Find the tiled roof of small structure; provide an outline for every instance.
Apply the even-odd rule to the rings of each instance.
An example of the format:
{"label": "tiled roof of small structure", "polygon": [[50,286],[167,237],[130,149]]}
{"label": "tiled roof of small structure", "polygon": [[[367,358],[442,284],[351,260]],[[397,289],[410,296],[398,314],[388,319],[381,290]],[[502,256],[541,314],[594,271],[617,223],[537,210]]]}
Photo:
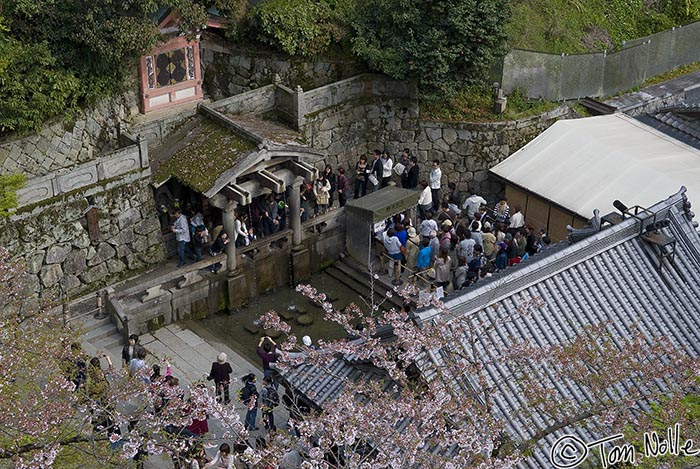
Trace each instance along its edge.
{"label": "tiled roof of small structure", "polygon": [[690,102],[680,105],[663,109],[657,112],[642,115],[637,117],[638,120],[682,142],[695,148],[700,149],[700,102]]}
{"label": "tiled roof of small structure", "polygon": [[234,167],[241,159],[250,154],[256,149],[255,143],[245,139],[204,116],[196,115],[183,123],[165,139],[163,143],[159,145],[151,151],[151,162],[154,169],[154,181],[159,184],[170,177],[174,177],[194,190],[204,193],[214,185],[221,174]]}
{"label": "tiled roof of small structure", "polygon": [[[684,205],[685,197],[683,188],[678,193],[650,208],[657,218],[668,218],[671,223],[663,232],[676,240],[676,254],[671,266],[667,260],[659,271],[657,257],[640,234],[651,219],[651,215],[644,216],[641,221],[631,217],[567,247],[560,246],[543,255],[536,255],[517,269],[508,268],[500,281],[486,282],[462,295],[448,297],[445,303],[452,315],[444,321],[487,319],[494,327],[489,333],[488,347],[483,346],[481,351],[486,357],[508,348],[512,337],[543,346],[561,344],[575,336],[586,326],[609,322],[615,340],[632,337],[637,330],[649,338],[666,336],[673,345],[696,357],[700,355],[700,238]],[[509,386],[510,370],[494,365],[487,365],[486,372],[490,381],[497,389],[492,397],[498,414],[506,421],[509,433],[518,441],[528,441],[534,434],[534,430],[522,411],[529,404]],[[608,429],[591,426],[567,427],[547,437],[525,463],[530,467],[549,467],[548,450],[558,437],[567,433],[577,433],[586,442],[605,435]],[[446,356],[438,349],[424,354],[417,364],[428,381],[436,376],[436,371]],[[551,387],[564,399],[580,403],[586,403],[586,391],[572,383],[552,383]],[[506,322],[500,321],[502,315],[512,314],[522,302],[537,297],[544,301],[544,305],[530,315]],[[426,323],[440,318],[437,310],[427,309],[416,313],[418,320]],[[535,412],[534,417],[541,429],[552,423],[546,415]],[[470,343],[456,336],[454,343]]]}
{"label": "tiled roof of small structure", "polygon": [[[370,364],[358,359],[355,355],[337,355],[325,367],[306,363],[281,371],[281,375],[296,391],[304,396],[311,402],[320,408],[338,398],[344,390],[346,382],[385,380],[387,375],[384,371]],[[392,385],[388,380],[385,384],[385,389]]]}

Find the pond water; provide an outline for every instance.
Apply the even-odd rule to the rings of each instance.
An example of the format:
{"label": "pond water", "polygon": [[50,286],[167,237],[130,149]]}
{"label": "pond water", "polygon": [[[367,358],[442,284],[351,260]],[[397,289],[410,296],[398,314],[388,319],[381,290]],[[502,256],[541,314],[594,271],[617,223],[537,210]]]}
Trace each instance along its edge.
{"label": "pond water", "polygon": [[[280,287],[257,297],[248,305],[233,313],[222,312],[198,321],[198,325],[204,327],[208,332],[240,354],[256,364],[259,360],[255,350],[260,338],[265,334],[261,329],[255,334],[245,328],[252,326],[261,315],[271,310],[281,313],[294,303],[299,312],[286,322],[291,326],[291,333],[297,336],[299,342],[304,335],[310,336],[315,344],[318,338],[329,339],[338,339],[346,336],[345,332],[336,323],[325,320],[323,310],[301,294],[288,287]],[[369,310],[357,293],[327,274],[321,272],[311,277],[306,283],[315,287],[318,291],[326,293],[330,299],[338,299],[332,302],[336,308],[341,309],[354,302],[365,311]],[[295,318],[304,311],[313,317],[313,323],[309,325],[299,325]]]}

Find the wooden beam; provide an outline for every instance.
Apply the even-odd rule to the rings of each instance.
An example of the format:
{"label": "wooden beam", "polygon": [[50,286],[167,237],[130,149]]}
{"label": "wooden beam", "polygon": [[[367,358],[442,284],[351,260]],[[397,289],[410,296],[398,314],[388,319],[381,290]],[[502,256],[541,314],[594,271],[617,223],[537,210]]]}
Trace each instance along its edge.
{"label": "wooden beam", "polygon": [[300,161],[290,161],[290,169],[297,175],[301,176],[305,179],[310,180],[315,180],[318,176],[318,169],[312,166],[307,163]]}
{"label": "wooden beam", "polygon": [[222,191],[229,199],[234,201],[241,205],[247,205],[251,203],[252,199],[251,195],[248,191],[236,184],[227,184]]}
{"label": "wooden beam", "polygon": [[274,193],[280,193],[284,192],[285,188],[285,182],[281,179],[269,171],[265,169],[259,171],[255,173],[255,177],[258,182],[264,187],[271,189]]}

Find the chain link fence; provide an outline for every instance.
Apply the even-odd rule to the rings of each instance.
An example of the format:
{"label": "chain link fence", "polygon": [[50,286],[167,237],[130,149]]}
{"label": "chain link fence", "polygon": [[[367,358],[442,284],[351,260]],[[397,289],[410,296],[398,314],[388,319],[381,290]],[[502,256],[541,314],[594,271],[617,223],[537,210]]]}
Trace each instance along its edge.
{"label": "chain link fence", "polygon": [[700,21],[685,26],[626,42],[619,51],[568,55],[564,54],[559,55],[525,50],[513,49],[504,58],[501,79],[501,85],[507,94],[519,88],[529,98],[542,98],[554,101],[580,98],[588,96],[593,97],[608,96],[641,85],[647,78],[655,76],[685,64],[700,61]]}

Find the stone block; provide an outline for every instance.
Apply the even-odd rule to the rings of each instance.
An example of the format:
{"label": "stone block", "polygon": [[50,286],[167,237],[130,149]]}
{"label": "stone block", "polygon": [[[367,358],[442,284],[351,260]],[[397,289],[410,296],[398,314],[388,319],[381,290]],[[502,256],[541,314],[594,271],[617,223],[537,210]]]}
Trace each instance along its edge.
{"label": "stone block", "polygon": [[160,229],[160,224],[154,213],[154,215],[144,219],[140,222],[135,225],[133,230],[136,234],[143,235],[151,233]]}
{"label": "stone block", "polygon": [[127,269],[127,264],[118,259],[113,258],[107,260],[106,263],[108,269],[111,274],[117,273],[121,273]]}
{"label": "stone block", "polygon": [[[431,150],[427,153],[430,161],[436,160],[443,161],[444,155],[442,151],[436,150]],[[443,176],[445,171],[443,168]]]}
{"label": "stone block", "polygon": [[203,280],[203,278],[196,269],[193,271],[187,272],[183,274],[184,279],[178,282],[178,289],[182,289],[189,286],[197,283]]}
{"label": "stone block", "polygon": [[82,283],[78,277],[74,275],[69,275],[64,276],[60,282],[63,290],[69,293],[77,291],[82,285]]}
{"label": "stone block", "polygon": [[26,266],[27,272],[31,274],[35,274],[39,273],[42,267],[45,254],[45,251],[39,250],[29,254],[26,258]]}
{"label": "stone block", "polygon": [[457,140],[458,136],[456,129],[446,128],[442,130],[442,137],[448,145],[451,145]]}
{"label": "stone block", "polygon": [[24,206],[44,200],[48,199],[54,196],[54,192],[52,182],[52,178],[49,176],[38,178],[33,178],[28,181],[26,186],[17,191],[18,202],[19,206]]}
{"label": "stone block", "polygon": [[477,182],[483,182],[489,179],[488,172],[486,171],[478,171],[474,173],[474,180]]}
{"label": "stone block", "polygon": [[70,274],[78,274],[84,271],[87,267],[86,261],[87,253],[87,249],[80,249],[76,250],[72,250],[68,255],[66,259],[63,264],[63,269],[65,273]]}
{"label": "stone block", "polygon": [[149,247],[161,245],[163,242],[163,237],[160,231],[156,231],[149,234],[148,233],[147,239],[147,243]]}
{"label": "stone block", "polygon": [[133,229],[129,227],[121,231],[111,238],[107,239],[107,242],[115,246],[125,245],[133,242],[135,238]]}
{"label": "stone block", "polygon": [[126,257],[127,256],[132,253],[128,246],[122,245],[117,245],[116,248],[117,257],[122,258]]}
{"label": "stone block", "polygon": [[132,243],[131,244],[131,248],[136,252],[141,252],[145,251],[148,247],[148,237],[144,235],[140,235],[142,236],[136,236]]}
{"label": "stone block", "polygon": [[49,288],[59,282],[63,276],[63,272],[59,264],[53,264],[42,267],[40,272],[40,276],[41,282],[45,288]]}
{"label": "stone block", "polygon": [[139,208],[131,208],[126,210],[117,216],[117,223],[120,230],[135,224],[141,220],[141,214]]}
{"label": "stone block", "polygon": [[145,303],[161,296],[167,293],[162,289],[162,285],[158,284],[158,285],[148,288],[143,296],[141,296],[140,301],[143,303]]}
{"label": "stone block", "polygon": [[295,284],[310,277],[312,273],[311,256],[311,251],[307,249],[295,252],[292,252],[293,280]]}
{"label": "stone block", "polygon": [[91,242],[87,232],[83,228],[72,240],[71,242],[73,246],[81,249],[89,247]]}
{"label": "stone block", "polygon": [[104,242],[99,244],[94,256],[88,259],[87,265],[91,267],[104,262],[109,259],[113,258],[116,254],[116,250],[109,244]]}
{"label": "stone block", "polygon": [[332,142],[328,148],[326,152],[330,155],[337,155],[343,153],[346,149],[344,144],[342,142],[335,140],[337,141]]}
{"label": "stone block", "polygon": [[62,244],[58,245],[54,245],[49,248],[46,255],[46,264],[60,264],[65,260],[71,249],[70,245],[66,244]]}
{"label": "stone block", "polygon": [[145,266],[146,265],[136,254],[132,253],[127,255],[126,254],[126,259],[127,265],[130,270],[136,270],[141,268]]}
{"label": "stone block", "polygon": [[432,150],[432,143],[428,140],[423,140],[425,141],[421,141],[418,145],[418,150]]}
{"label": "stone block", "polygon": [[470,146],[470,142],[466,140],[458,140],[451,145],[451,151],[458,154],[462,156],[467,156],[470,154],[471,150]]}
{"label": "stone block", "polygon": [[108,269],[105,263],[102,263],[90,268],[79,276],[79,277],[84,283],[89,284],[99,281],[105,278],[109,274]]}
{"label": "stone block", "polygon": [[140,155],[138,151],[138,147],[134,145],[134,149],[128,149],[128,151],[123,151],[114,156],[107,158],[98,164],[98,169],[102,179],[106,179],[116,177],[126,173],[127,172],[140,168]]}
{"label": "stone block", "polygon": [[229,308],[237,308],[247,303],[251,296],[251,292],[249,292],[249,284],[245,275],[241,274],[233,277],[227,277],[227,282],[228,300]]}
{"label": "stone block", "polygon": [[427,138],[431,141],[435,141],[441,138],[442,138],[442,130],[441,128],[431,127],[426,127],[424,128]]}
{"label": "stone block", "polygon": [[438,139],[433,142],[433,149],[438,150],[444,152],[450,151],[450,147],[445,140],[441,138],[442,139]]}
{"label": "stone block", "polygon": [[472,132],[468,130],[464,129],[458,129],[457,132],[459,139],[464,140],[470,140],[472,136]]}
{"label": "stone block", "polygon": [[96,165],[90,164],[62,175],[57,176],[54,180],[55,184],[55,191],[57,194],[62,193],[69,192],[75,189],[82,187],[98,182],[97,169]]}

